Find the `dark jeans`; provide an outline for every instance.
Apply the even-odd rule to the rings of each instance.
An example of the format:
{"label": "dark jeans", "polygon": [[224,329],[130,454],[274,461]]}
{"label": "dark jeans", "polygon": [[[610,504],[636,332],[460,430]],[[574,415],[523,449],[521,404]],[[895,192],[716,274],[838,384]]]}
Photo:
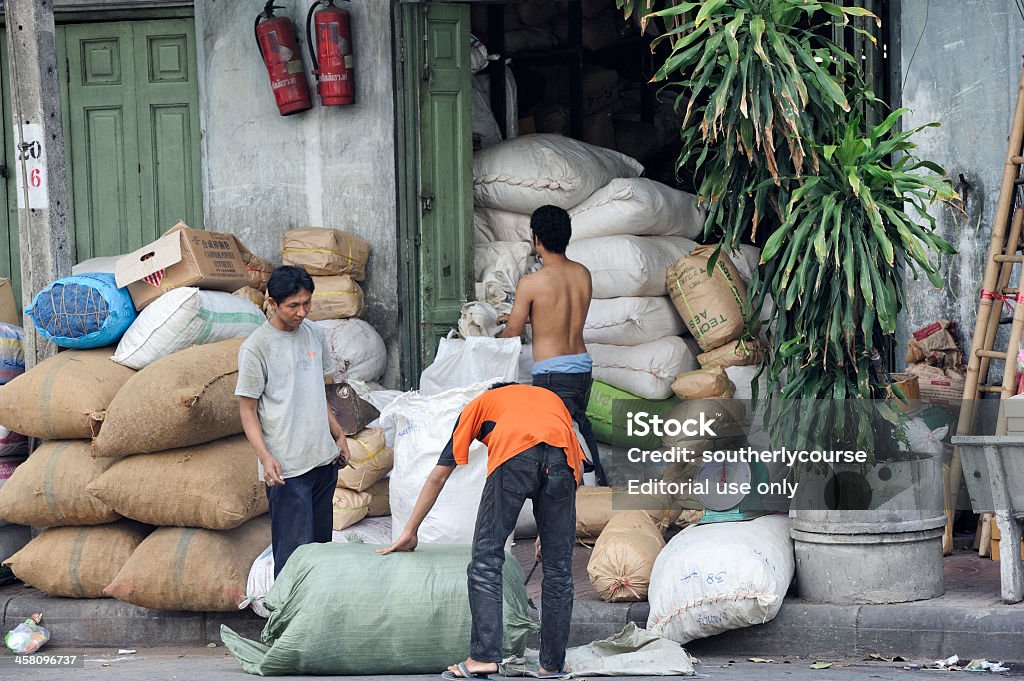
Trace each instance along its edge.
{"label": "dark jeans", "polygon": [[332,541],[333,518],[333,496],[338,477],[338,466],[334,462],[311,469],[304,474],[286,479],[285,484],[266,488],[272,527],[272,548],[274,559],[274,574],[276,578],[295,549],[302,545],[310,543],[326,543]]}
{"label": "dark jeans", "polygon": [[576,422],[590,452],[598,486],[607,486],[607,480],[601,463],[596,440],[593,434],[592,426],[586,414],[592,383],[592,372],[584,373],[554,373],[536,374],[532,376],[534,386],[545,387],[559,396],[563,401],[572,418]]}
{"label": "dark jeans", "polygon": [[563,669],[573,604],[572,553],[575,540],[575,478],[562,449],[542,443],[522,452],[501,465],[488,476],[481,499],[473,542],[472,558],[467,570],[472,624],[470,656],[485,663],[501,661],[503,632],[502,569],[505,560],[504,545],[527,498],[532,500],[543,553],[542,611],[540,664],[549,671]]}

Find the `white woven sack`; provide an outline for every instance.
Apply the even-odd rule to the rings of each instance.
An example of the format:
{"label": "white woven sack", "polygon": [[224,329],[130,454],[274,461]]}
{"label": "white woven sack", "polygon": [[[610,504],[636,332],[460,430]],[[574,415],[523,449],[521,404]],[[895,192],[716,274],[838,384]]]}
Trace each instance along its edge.
{"label": "white woven sack", "polygon": [[473,214],[474,226],[474,244],[484,244],[494,242],[516,242],[520,241],[531,242],[532,236],[530,225],[531,216],[495,208],[489,208],[476,206]]}
{"label": "white woven sack", "polygon": [[795,564],[793,545],[790,535],[791,521],[785,516],[771,515],[744,522],[689,526],[673,538],[655,560],[648,596],[650,607],[647,629],[657,635],[683,644],[729,630],[765,623],[777,615],[794,574]]}
{"label": "white woven sack", "polygon": [[643,166],[635,160],[619,152],[595,146],[556,134],[536,134],[518,137],[473,154],[474,200],[476,205],[502,209],[528,215],[540,206],[549,204],[568,209],[575,206],[616,177],[638,177],[643,171]]}
{"label": "white woven sack", "polygon": [[652,235],[679,236],[696,239],[702,236],[704,228],[704,212],[698,208],[696,196],[646,178],[616,178],[570,211],[572,222],[572,239],[580,239],[614,235]]}
{"label": "white woven sack", "polygon": [[92,258],[72,266],[72,275],[76,275],[86,273],[114,273],[116,268],[116,263],[123,256],[103,256]]}
{"label": "white woven sack", "polygon": [[521,241],[515,242],[495,242],[474,246],[474,273],[476,282],[495,282],[504,289],[514,291],[520,277],[527,272],[531,258],[532,247],[530,243]]}
{"label": "white woven sack", "polygon": [[[451,436],[456,421],[464,406],[490,386],[491,380],[473,385],[455,389],[431,396],[416,392],[404,393],[383,410],[381,416],[382,427],[395,431],[394,452],[394,466],[390,479],[390,502],[392,514],[392,536],[395,541],[404,529],[420,491],[430,472],[436,465],[441,453]],[[482,443],[475,441],[470,447],[468,464],[458,466],[419,529],[418,538],[420,543],[472,544],[477,512],[486,478],[487,466],[487,450]]]}
{"label": "white woven sack", "polygon": [[667,296],[666,272],[678,259],[687,254],[696,246],[695,242],[683,237],[616,235],[570,242],[566,251],[566,256],[586,266],[591,272],[593,288],[592,298],[599,299],[633,296]]}
{"label": "white woven sack", "polygon": [[699,368],[695,353],[682,337],[669,336],[647,343],[631,347],[591,343],[586,345],[593,363],[593,378],[642,398],[656,400],[669,398],[672,394],[671,385],[675,378],[681,373]]}
{"label": "white woven sack", "polygon": [[327,344],[331,360],[331,368],[329,373],[336,382],[355,380],[370,382],[376,381],[385,374],[387,361],[387,349],[381,336],[369,323],[361,319],[352,318],[337,320],[323,320],[311,322],[323,332]]}
{"label": "white woven sack", "polygon": [[120,341],[112,358],[115,362],[139,370],[163,357],[195,345],[214,343],[234,338],[244,338],[266,321],[266,316],[250,301],[225,292],[200,290],[192,287],[182,287],[163,294],[141,312]]}
{"label": "white woven sack", "polygon": [[473,336],[465,339],[451,338],[440,339],[439,347],[434,360],[420,375],[420,395],[429,396],[453,389],[473,385],[483,381],[490,383],[516,381],[522,342],[517,338],[498,338],[482,336]]}
{"label": "white woven sack", "polygon": [[592,300],[589,309],[583,331],[584,342],[624,346],[635,346],[669,336],[679,336],[686,332],[685,325],[668,296],[655,297],[626,297]]}
{"label": "white woven sack", "polygon": [[745,285],[749,285],[755,271],[758,266],[761,250],[753,245],[741,244],[737,250],[730,252],[729,257]]}

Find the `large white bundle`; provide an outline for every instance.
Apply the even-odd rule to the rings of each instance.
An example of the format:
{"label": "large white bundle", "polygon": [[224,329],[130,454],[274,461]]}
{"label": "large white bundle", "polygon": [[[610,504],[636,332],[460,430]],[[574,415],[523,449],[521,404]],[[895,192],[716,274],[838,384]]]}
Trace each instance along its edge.
{"label": "large white bundle", "polygon": [[695,353],[682,337],[670,336],[632,347],[600,344],[586,344],[593,363],[593,378],[642,398],[656,400],[669,398],[673,394],[671,386],[675,378],[681,373],[699,368]]}
{"label": "large white bundle", "polygon": [[698,208],[695,196],[647,178],[616,178],[570,211],[572,219],[572,234],[574,239],[592,238],[613,235],[652,235],[679,236],[696,239],[704,233],[704,212]]}
{"label": "large white bundle", "polygon": [[583,331],[584,342],[626,346],[632,346],[650,342],[668,336],[679,336],[686,332],[685,326],[668,296],[656,297],[626,297],[592,300],[589,309]]}
{"label": "large white bundle", "polygon": [[331,376],[338,382],[357,380],[370,382],[376,381],[385,373],[387,360],[387,350],[381,335],[367,322],[361,319],[351,318],[350,319],[314,321],[313,324],[321,330],[327,343],[331,359]]}
{"label": "large white bundle", "polygon": [[744,522],[692,525],[675,536],[656,559],[648,594],[650,611],[647,628],[655,634],[682,644],[729,630],[767,622],[777,615],[794,574],[795,564],[789,518],[773,515]]}
{"label": "large white bundle", "polygon": [[638,177],[643,171],[643,165],[626,155],[555,134],[533,134],[509,140],[475,153],[473,157],[474,201],[477,205],[529,214],[542,205],[552,204],[567,209],[575,207],[601,187],[618,177]]}
{"label": "large white bundle", "polygon": [[566,252],[567,257],[586,266],[591,271],[593,286],[592,297],[598,299],[632,296],[667,296],[666,274],[669,267],[695,247],[695,242],[684,237],[616,235],[570,242]]}
{"label": "large white bundle", "polygon": [[532,236],[530,225],[531,216],[500,209],[476,206],[473,213],[474,227],[474,242],[478,244],[494,242],[512,242],[519,241],[532,242]]}
{"label": "large white bundle", "polygon": [[518,374],[522,344],[519,338],[498,338],[482,336],[472,336],[465,339],[451,338],[441,338],[435,360],[420,375],[420,394],[428,396],[486,381],[490,383],[515,381]]}
{"label": "large white bundle", "polygon": [[[395,459],[390,479],[390,497],[393,539],[397,540],[410,516],[417,497],[428,475],[435,466],[463,407],[489,387],[490,381],[451,390],[431,396],[413,392],[404,393],[384,409],[381,415],[382,426],[396,433],[393,446]],[[457,466],[434,506],[419,529],[418,539],[422,543],[472,544],[477,511],[486,478],[487,466],[486,446],[475,440],[470,449],[468,464]]]}
{"label": "large white bundle", "polygon": [[192,287],[182,287],[163,294],[141,312],[121,339],[112,358],[115,362],[139,370],[161,358],[194,345],[208,344],[236,338],[244,338],[266,321],[265,315],[250,301],[225,292],[200,290]]}
{"label": "large white bundle", "polygon": [[516,242],[495,242],[474,246],[474,263],[475,281],[485,283],[495,283],[507,292],[514,292],[520,277],[525,274],[529,266],[532,247],[528,242],[520,241]]}

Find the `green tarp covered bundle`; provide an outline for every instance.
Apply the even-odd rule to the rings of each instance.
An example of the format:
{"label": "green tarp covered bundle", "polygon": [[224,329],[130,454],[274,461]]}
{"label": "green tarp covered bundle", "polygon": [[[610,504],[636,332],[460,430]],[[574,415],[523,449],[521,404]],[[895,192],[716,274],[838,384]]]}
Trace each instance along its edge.
{"label": "green tarp covered bundle", "polygon": [[[439,672],[469,656],[470,624],[466,569],[470,559],[469,546],[425,545],[412,552],[377,556],[374,546],[356,543],[340,544],[306,544],[293,553],[264,600],[271,614],[261,636],[262,643],[245,639],[224,625],[221,629],[222,640],[247,673],[265,675],[311,674],[316,675],[406,674]],[[504,657],[524,655],[527,636],[540,628],[529,616],[523,571],[517,560],[507,553],[503,575]]]}

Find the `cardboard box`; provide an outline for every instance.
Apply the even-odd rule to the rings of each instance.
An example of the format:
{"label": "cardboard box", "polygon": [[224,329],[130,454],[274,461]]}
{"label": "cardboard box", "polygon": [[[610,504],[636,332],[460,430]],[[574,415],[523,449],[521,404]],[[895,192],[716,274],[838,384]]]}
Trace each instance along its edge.
{"label": "cardboard box", "polygon": [[0,278],[0,323],[20,325],[19,310],[14,297],[12,283],[10,279]]}
{"label": "cardboard box", "polygon": [[248,273],[233,235],[190,229],[183,223],[179,223],[165,235],[148,245],[119,259],[114,270],[118,287],[127,287],[137,310],[141,310],[165,292],[181,287],[192,286],[204,289],[233,292],[247,285]]}

